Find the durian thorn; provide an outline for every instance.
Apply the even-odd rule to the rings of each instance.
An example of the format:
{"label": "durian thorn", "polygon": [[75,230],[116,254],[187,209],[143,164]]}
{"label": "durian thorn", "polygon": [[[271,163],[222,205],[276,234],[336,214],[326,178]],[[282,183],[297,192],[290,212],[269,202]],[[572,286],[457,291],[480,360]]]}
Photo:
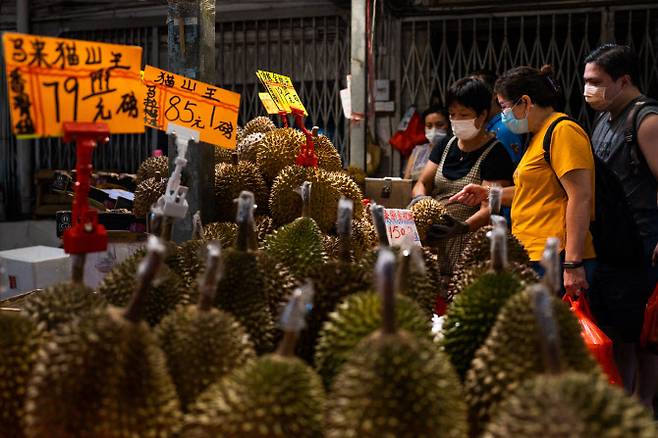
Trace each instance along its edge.
{"label": "durian thorn", "polygon": [[84,269],[86,258],[85,252],[80,254],[72,254],[71,259],[71,264],[72,268],[71,277],[73,283],[79,284],[83,284],[84,280]]}
{"label": "durian thorn", "polygon": [[376,266],[377,289],[380,295],[382,312],[382,332],[386,334],[393,334],[396,332],[395,309],[396,262],[394,253],[389,248],[380,248]]}
{"label": "durian thorn", "polygon": [[538,337],[539,349],[546,373],[559,374],[562,370],[560,358],[560,342],[559,327],[555,318],[551,295],[551,293],[545,285],[537,284],[532,286],[531,292],[532,306],[538,329],[539,335]]}
{"label": "durian thorn", "polygon": [[203,279],[201,283],[198,307],[199,311],[208,311],[213,307],[215,299],[218,284],[223,273],[223,266],[221,256],[221,246],[219,242],[210,242],[207,246],[208,254],[206,264],[206,268]]}
{"label": "durian thorn", "polygon": [[291,357],[295,356],[295,350],[297,343],[299,333],[295,331],[284,331],[282,339],[277,347],[276,354],[285,357]]}
{"label": "durian thorn", "polygon": [[161,267],[166,249],[161,240],[154,236],[150,236],[147,245],[147,253],[144,258],[140,263],[137,270],[137,280],[135,289],[130,302],[123,312],[123,317],[127,320],[136,323],[141,320],[146,305],[147,293],[152,281]]}

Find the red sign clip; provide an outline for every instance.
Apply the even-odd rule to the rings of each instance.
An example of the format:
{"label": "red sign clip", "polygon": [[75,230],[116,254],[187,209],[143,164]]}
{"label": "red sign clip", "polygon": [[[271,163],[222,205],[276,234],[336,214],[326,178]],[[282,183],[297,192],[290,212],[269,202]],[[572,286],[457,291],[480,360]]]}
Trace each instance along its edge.
{"label": "red sign clip", "polygon": [[109,129],[107,124],[103,123],[77,122],[64,122],[64,142],[76,141],[76,171],[75,196],[72,209],[72,227],[65,231],[63,238],[65,252],[71,254],[78,254],[103,251],[107,248],[108,237],[105,227],[98,223],[98,210],[89,208],[88,199],[92,169],[92,155],[97,143],[107,143],[109,139]]}
{"label": "red sign clip", "polygon": [[284,128],[288,128],[289,127],[288,123],[287,112],[285,111],[279,111],[278,114],[281,120],[283,129]]}
{"label": "red sign clip", "polygon": [[307,167],[318,167],[318,158],[314,148],[312,133],[305,128],[303,121],[304,111],[292,107],[292,111],[296,123],[306,137],[306,142],[301,145],[299,153],[296,158],[295,164]]}

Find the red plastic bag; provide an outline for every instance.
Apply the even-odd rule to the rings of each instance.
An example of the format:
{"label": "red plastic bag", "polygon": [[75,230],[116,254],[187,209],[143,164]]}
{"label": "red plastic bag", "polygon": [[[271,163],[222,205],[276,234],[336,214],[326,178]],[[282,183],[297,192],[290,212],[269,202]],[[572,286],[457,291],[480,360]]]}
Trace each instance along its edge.
{"label": "red plastic bag", "polygon": [[640,341],[641,346],[658,355],[658,284],[653,293],[649,299],[646,306],[642,330],[641,332]]}
{"label": "red plastic bag", "polygon": [[428,140],[426,139],[423,121],[418,113],[415,110],[404,130],[399,130],[390,138],[389,143],[403,155],[403,156],[408,157],[416,145],[428,143]]}
{"label": "red plastic bag", "polygon": [[581,326],[581,334],[587,347],[602,368],[611,384],[622,386],[622,380],[619,374],[613,355],[613,345],[611,340],[595,323],[586,298],[582,295],[576,299],[565,293],[563,300],[568,303],[578,320]]}

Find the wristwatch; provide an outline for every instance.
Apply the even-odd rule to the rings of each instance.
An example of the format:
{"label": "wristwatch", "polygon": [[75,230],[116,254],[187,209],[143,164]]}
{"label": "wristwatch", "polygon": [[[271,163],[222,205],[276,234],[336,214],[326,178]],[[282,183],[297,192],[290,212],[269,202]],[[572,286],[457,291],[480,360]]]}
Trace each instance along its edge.
{"label": "wristwatch", "polygon": [[573,269],[577,269],[583,267],[584,265],[583,261],[582,260],[580,261],[567,261],[563,262],[563,269],[568,269],[566,270]]}

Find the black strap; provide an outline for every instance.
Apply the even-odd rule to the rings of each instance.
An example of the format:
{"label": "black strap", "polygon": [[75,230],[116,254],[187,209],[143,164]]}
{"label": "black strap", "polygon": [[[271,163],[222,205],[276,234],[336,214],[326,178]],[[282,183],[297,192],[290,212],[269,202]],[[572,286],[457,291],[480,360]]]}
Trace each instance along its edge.
{"label": "black strap", "polygon": [[640,164],[641,160],[644,160],[644,156],[638,146],[637,129],[636,129],[638,113],[644,108],[651,105],[658,106],[658,101],[656,100],[647,98],[638,100],[634,103],[632,109],[628,114],[625,123],[624,137],[626,145],[629,149],[631,159],[629,165],[635,175],[639,172]]}
{"label": "black strap", "polygon": [[552,136],[555,128],[560,122],[568,120],[577,123],[575,120],[570,117],[566,116],[561,116],[552,122],[549,126],[544,137],[543,142],[544,158],[547,163],[551,166],[551,161],[550,154],[551,150]]}

